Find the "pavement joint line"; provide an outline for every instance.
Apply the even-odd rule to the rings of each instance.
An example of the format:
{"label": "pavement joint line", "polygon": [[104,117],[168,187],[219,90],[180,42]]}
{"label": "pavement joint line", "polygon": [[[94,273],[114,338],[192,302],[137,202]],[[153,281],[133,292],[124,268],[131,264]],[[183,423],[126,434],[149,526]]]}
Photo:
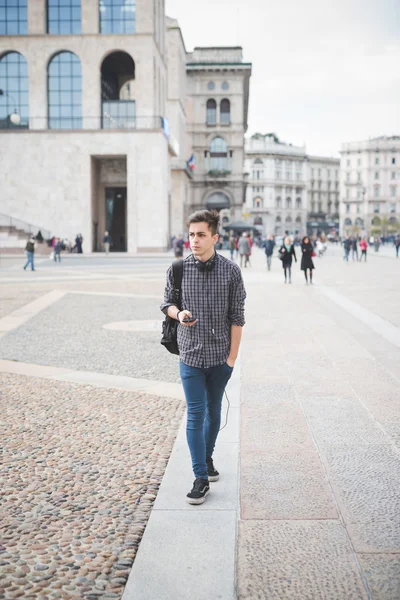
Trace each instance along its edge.
{"label": "pavement joint line", "polygon": [[123,376],[111,375],[87,371],[76,371],[65,368],[40,365],[28,363],[23,363],[15,361],[0,360],[0,373],[7,373],[58,381],[111,389],[118,389],[126,391],[141,392],[150,395],[180,399],[184,398],[183,390],[181,384],[154,380],[148,380]]}
{"label": "pavement joint line", "polygon": [[16,310],[4,317],[0,319],[0,331],[9,332],[19,327],[38,314],[43,310],[47,308],[64,297],[67,291],[61,290],[53,290],[44,295]]}
{"label": "pavement joint line", "polygon": [[[197,552],[195,558],[193,554],[193,536],[205,539],[204,528],[217,515],[231,516],[234,521],[234,534],[224,528],[217,542],[223,546],[223,552],[219,552],[212,560],[217,573],[221,569],[229,573],[229,583],[219,581],[216,585],[211,579],[207,586],[207,590],[203,589],[199,598],[222,598],[226,600],[236,600],[236,563],[238,532],[240,514],[240,482],[239,478],[240,460],[240,421],[234,442],[217,441],[216,452],[222,447],[227,448],[236,465],[234,477],[230,477],[236,493],[236,506],[226,508],[215,506],[207,509],[207,499],[204,506],[190,506],[185,503],[186,488],[177,490],[176,482],[182,476],[182,469],[180,449],[187,444],[176,438],[160,488],[130,573],[121,600],[144,600],[161,597],[165,600],[180,600],[181,596],[172,593],[170,582],[166,582],[162,597],[158,588],[158,578],[148,576],[155,557],[158,564],[168,565],[168,572],[174,573],[183,568],[185,575],[185,585],[187,589],[197,589],[199,575],[209,569],[210,559],[210,552]],[[230,397],[240,396],[241,382],[241,352],[240,350],[232,377],[228,384],[227,390]],[[159,544],[165,529],[171,530],[169,544],[180,544],[180,553],[171,555],[168,544]],[[174,516],[181,514],[184,524],[178,528],[174,527]],[[178,493],[185,505],[185,509],[176,505]],[[220,484],[222,490],[221,503],[225,500],[222,480]],[[186,420],[185,410],[178,432]],[[223,429],[220,434],[222,438]]]}
{"label": "pavement joint line", "polygon": [[353,316],[394,345],[400,348],[400,329],[391,323],[353,301],[346,298],[345,296],[334,290],[325,286],[320,286],[318,290]]}
{"label": "pavement joint line", "polygon": [[153,299],[160,300],[160,295],[134,294],[127,293],[109,292],[87,291],[72,290],[68,290],[67,293],[70,294],[83,295],[106,296],[118,297],[135,298]]}

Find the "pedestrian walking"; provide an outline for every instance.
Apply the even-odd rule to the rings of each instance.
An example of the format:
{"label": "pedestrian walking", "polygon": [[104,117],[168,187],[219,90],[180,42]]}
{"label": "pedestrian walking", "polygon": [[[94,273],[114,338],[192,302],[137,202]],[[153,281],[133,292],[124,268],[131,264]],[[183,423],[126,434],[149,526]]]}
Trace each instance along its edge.
{"label": "pedestrian walking", "polygon": [[173,247],[174,253],[176,258],[180,258],[183,257],[184,246],[184,242],[183,237],[180,233],[178,236],[176,236],[173,242]]}
{"label": "pedestrian walking", "polygon": [[61,262],[61,257],[62,243],[60,239],[61,238],[56,238],[56,241],[54,247],[54,262]]}
{"label": "pedestrian walking", "polygon": [[270,271],[271,269],[272,258],[275,245],[275,243],[274,239],[272,235],[268,235],[267,239],[265,243],[265,251],[267,262],[267,270]]}
{"label": "pedestrian walking", "polygon": [[28,241],[25,248],[27,256],[27,261],[24,267],[23,267],[25,271],[28,266],[31,265],[31,270],[35,272],[34,263],[35,241],[34,237],[32,236]]}
{"label": "pedestrian walking", "polygon": [[238,244],[238,248],[240,256],[240,266],[242,269],[243,263],[243,258],[244,260],[244,267],[246,268],[249,261],[249,257],[251,252],[251,248],[249,240],[246,232],[243,232],[242,235],[239,240]]}
{"label": "pedestrian walking", "polygon": [[236,247],[236,243],[235,238],[232,234],[229,239],[229,244],[230,258],[233,262],[234,258],[234,254]]}
{"label": "pedestrian walking", "polygon": [[359,245],[361,250],[361,255],[360,260],[361,262],[364,256],[364,261],[365,263],[367,259],[367,255],[368,243],[365,237],[360,241]]}
{"label": "pedestrian walking", "polygon": [[396,257],[397,259],[399,255],[400,243],[400,235],[396,237],[395,244],[396,253]]}
{"label": "pedestrian walking", "polygon": [[308,236],[306,236],[302,239],[301,248],[302,253],[301,264],[301,268],[304,272],[305,277],[306,285],[308,285],[308,276],[307,271],[309,271],[309,276],[310,284],[314,283],[313,282],[313,271],[315,268],[312,258],[315,254],[312,245]]}
{"label": "pedestrian walking", "polygon": [[343,257],[348,263],[349,255],[352,243],[350,238],[347,234],[343,242],[344,253],[344,257]]}
{"label": "pedestrian walking", "polygon": [[379,237],[376,237],[374,241],[374,246],[375,252],[379,252],[380,242],[380,241]]}
{"label": "pedestrian walking", "polygon": [[297,261],[294,245],[293,245],[289,236],[285,236],[283,244],[279,250],[279,257],[282,262],[282,266],[284,270],[284,279],[285,285],[289,280],[289,284],[291,284],[291,275],[292,259],[294,258],[296,263]]}
{"label": "pedestrian walking", "polygon": [[[356,235],[351,241],[352,258],[353,262],[355,260],[359,261],[358,250],[358,240]],[[356,256],[356,260],[355,258]]]}
{"label": "pedestrian walking", "polygon": [[108,231],[106,231],[104,232],[103,241],[103,245],[106,255],[108,255],[110,250],[111,241],[111,237]]}
{"label": "pedestrian walking", "polygon": [[187,404],[187,437],[195,480],[192,489],[187,495],[187,501],[191,504],[202,504],[210,490],[209,482],[219,480],[219,474],[213,463],[213,454],[220,427],[222,399],[225,388],[232,374],[239,349],[244,322],[244,303],[246,294],[240,269],[236,263],[215,252],[215,245],[218,240],[219,216],[217,212],[205,210],[191,214],[187,222],[192,253],[183,260],[183,269],[181,305],[177,307],[172,268],[168,268],[164,300],[160,309],[171,318],[179,321],[177,337],[180,354],[180,374]]}
{"label": "pedestrian walking", "polygon": [[78,234],[75,239],[75,246],[77,253],[83,253],[82,245],[83,241],[83,238],[81,234]]}

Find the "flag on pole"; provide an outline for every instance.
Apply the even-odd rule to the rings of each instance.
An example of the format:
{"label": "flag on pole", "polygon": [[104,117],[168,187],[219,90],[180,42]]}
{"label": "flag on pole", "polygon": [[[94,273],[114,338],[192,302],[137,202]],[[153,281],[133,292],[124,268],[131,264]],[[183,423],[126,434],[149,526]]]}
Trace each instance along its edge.
{"label": "flag on pole", "polygon": [[192,170],[194,170],[195,166],[195,158],[194,154],[192,154],[187,162],[188,167]]}

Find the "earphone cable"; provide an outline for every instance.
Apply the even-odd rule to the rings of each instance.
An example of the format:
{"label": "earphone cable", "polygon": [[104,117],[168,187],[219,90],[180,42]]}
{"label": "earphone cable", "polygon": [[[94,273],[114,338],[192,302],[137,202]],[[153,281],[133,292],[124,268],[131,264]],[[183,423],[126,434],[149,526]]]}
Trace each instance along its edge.
{"label": "earphone cable", "polygon": [[228,422],[228,417],[230,406],[230,404],[228,396],[226,391],[225,389],[225,394],[227,401],[228,405],[227,409],[226,416],[225,424],[218,430],[220,431],[226,427]]}

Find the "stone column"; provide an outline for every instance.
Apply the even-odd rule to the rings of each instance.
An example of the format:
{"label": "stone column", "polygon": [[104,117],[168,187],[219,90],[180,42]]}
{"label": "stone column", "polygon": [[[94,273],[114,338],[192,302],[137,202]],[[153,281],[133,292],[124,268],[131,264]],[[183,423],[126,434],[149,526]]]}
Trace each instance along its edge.
{"label": "stone column", "polygon": [[46,16],[47,12],[46,0],[36,0],[32,1],[28,1],[27,6],[28,4],[28,35],[36,35],[45,34],[47,30]]}
{"label": "stone column", "polygon": [[81,0],[81,5],[82,34],[96,34],[100,33],[99,4],[98,0]]}

